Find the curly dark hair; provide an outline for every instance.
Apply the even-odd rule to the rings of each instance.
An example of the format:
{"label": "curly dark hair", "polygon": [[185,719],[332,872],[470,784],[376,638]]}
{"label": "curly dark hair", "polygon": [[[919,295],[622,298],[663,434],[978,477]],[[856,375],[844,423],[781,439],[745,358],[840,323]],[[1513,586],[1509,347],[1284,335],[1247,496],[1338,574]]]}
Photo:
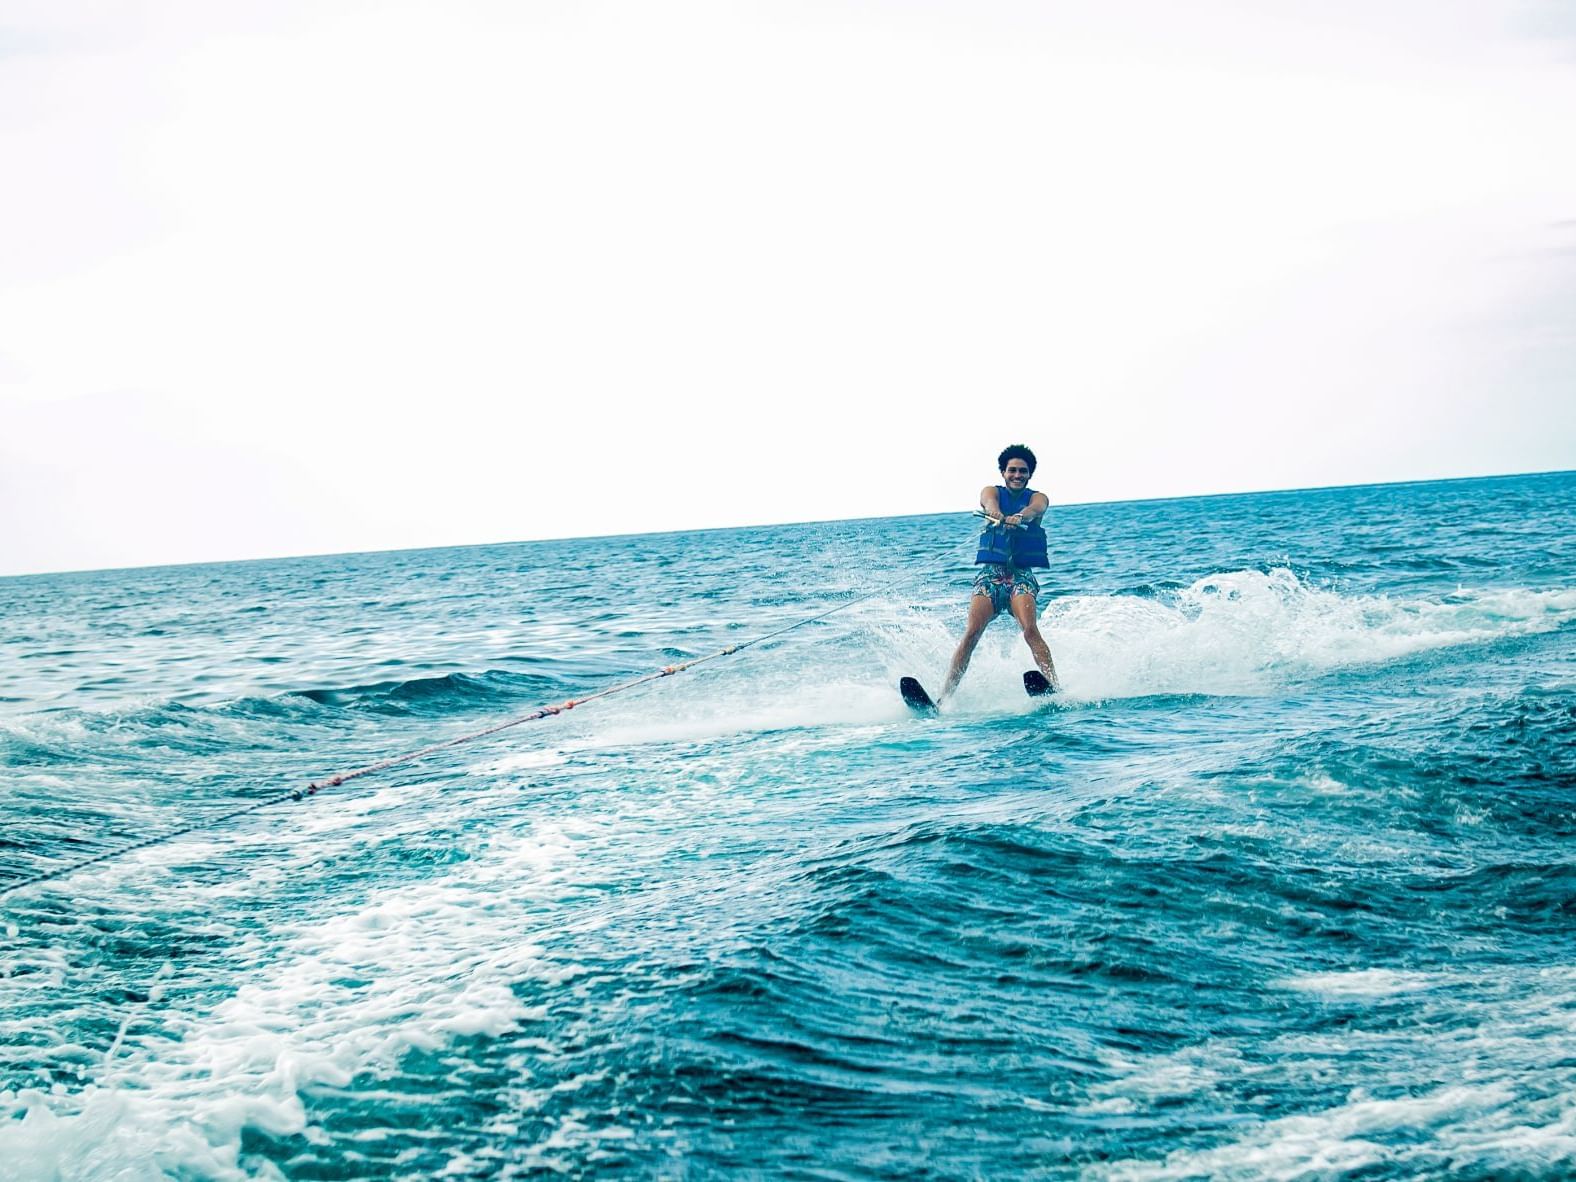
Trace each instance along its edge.
{"label": "curly dark hair", "polygon": [[998,469],[1004,471],[1009,461],[1016,458],[1024,461],[1029,466],[1031,478],[1037,465],[1035,454],[1025,445],[1019,444],[1013,444],[1004,449],[998,457]]}

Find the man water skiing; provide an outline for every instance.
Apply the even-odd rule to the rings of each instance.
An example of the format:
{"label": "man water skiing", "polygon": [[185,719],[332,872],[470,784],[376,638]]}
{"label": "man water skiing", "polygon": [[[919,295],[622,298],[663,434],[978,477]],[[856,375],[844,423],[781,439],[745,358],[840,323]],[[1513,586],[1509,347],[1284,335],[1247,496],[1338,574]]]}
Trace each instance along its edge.
{"label": "man water skiing", "polygon": [[1031,673],[1024,676],[1031,693],[1061,689],[1052,658],[1037,625],[1037,599],[1040,589],[1031,569],[1049,566],[1046,539],[1040,520],[1049,505],[1046,496],[1027,487],[1037,464],[1033,451],[1022,445],[1010,445],[997,458],[1004,484],[982,489],[979,504],[990,523],[981,537],[976,563],[984,566],[974,583],[965,632],[956,650],[939,701],[945,701],[955,690],[987,625],[1004,610],[1009,610],[1018,623],[1046,685],[1041,687]]}

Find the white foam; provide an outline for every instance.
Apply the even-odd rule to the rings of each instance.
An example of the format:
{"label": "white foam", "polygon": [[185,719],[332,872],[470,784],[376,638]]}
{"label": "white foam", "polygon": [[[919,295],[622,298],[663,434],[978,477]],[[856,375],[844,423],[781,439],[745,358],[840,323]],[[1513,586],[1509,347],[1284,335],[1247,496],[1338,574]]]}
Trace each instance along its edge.
{"label": "white foam", "polygon": [[302,1090],[315,1085],[345,1086],[358,1077],[390,1073],[409,1049],[436,1051],[461,1038],[499,1035],[534,1017],[510,988],[521,979],[559,975],[543,964],[527,913],[544,892],[560,890],[573,862],[574,840],[564,827],[538,823],[526,834],[499,837],[452,877],[391,887],[337,913],[250,936],[231,951],[243,983],[226,998],[197,1014],[161,1013],[162,1033],[130,1035],[118,1055],[102,1057],[83,1088],[17,1093],[0,1106],[0,1173],[19,1182],[74,1177],[160,1178],[174,1174],[229,1180],[250,1176],[239,1164],[241,1130],[251,1128],[277,1135],[310,1134]]}
{"label": "white foam", "polygon": [[[1062,704],[1165,694],[1269,694],[1334,670],[1401,659],[1423,652],[1556,629],[1576,619],[1576,590],[1463,590],[1432,599],[1347,594],[1313,585],[1286,568],[1215,573],[1163,599],[1132,596],[1069,596],[1048,600],[1040,620],[1065,688]],[[692,741],[782,729],[881,726],[911,719],[894,692],[899,677],[912,674],[936,694],[962,630],[967,596],[915,605],[873,600],[825,624],[830,633],[794,635],[738,659],[719,662],[554,720],[554,752]],[[1023,694],[1021,676],[1033,663],[1016,625],[1003,615],[989,627],[955,696],[942,709],[943,719],[1029,714],[1042,705]],[[538,752],[485,763],[485,769],[510,770],[550,765],[558,755]],[[1346,786],[1330,781],[1309,784],[1317,792],[1341,792]]]}
{"label": "white foam", "polygon": [[1345,1104],[1313,1114],[1287,1117],[1266,1122],[1244,1139],[1209,1150],[1173,1152],[1160,1162],[1116,1162],[1100,1176],[1118,1179],[1158,1179],[1220,1177],[1291,1178],[1356,1171],[1396,1160],[1404,1155],[1372,1138],[1403,1129],[1426,1128],[1466,1113],[1503,1106],[1513,1099],[1514,1091],[1506,1085],[1496,1083],[1483,1086],[1447,1086],[1419,1096],[1390,1099],[1357,1098]]}
{"label": "white foam", "polygon": [[1317,974],[1304,974],[1286,978],[1272,983],[1276,987],[1334,997],[1382,997],[1428,989],[1438,984],[1440,979],[1437,974],[1381,969],[1376,968]]}
{"label": "white foam", "polygon": [[642,710],[609,711],[609,718],[577,743],[577,747],[617,748],[656,742],[696,742],[737,734],[828,726],[860,726],[898,721],[911,717],[891,686],[837,679],[807,685],[755,686],[747,698],[728,693],[707,692],[710,687],[700,686],[696,693],[675,696],[674,709],[657,711],[648,704]]}
{"label": "white foam", "polygon": [[1318,771],[1302,778],[1300,782],[1310,790],[1320,795],[1336,796],[1349,794],[1351,790],[1351,785],[1330,775],[1326,772]]}
{"label": "white foam", "polygon": [[1139,1059],[1129,1059],[1114,1051],[1102,1051],[1101,1057],[1107,1070],[1114,1073],[1115,1079],[1091,1088],[1089,1111],[1132,1111],[1140,1101],[1145,1104],[1164,1099],[1174,1099],[1211,1093],[1229,1067],[1236,1066],[1229,1048],[1207,1043],[1172,1054]]}
{"label": "white foam", "polygon": [[[1091,1172],[1091,1176],[1117,1179],[1230,1178],[1304,1178],[1381,1167],[1402,1177],[1437,1176],[1454,1169],[1485,1175],[1534,1173],[1576,1164],[1576,1104],[1569,1091],[1569,1069],[1576,1030],[1570,1016],[1576,997],[1576,968],[1410,972],[1364,969],[1343,973],[1299,974],[1273,984],[1341,999],[1396,998],[1416,1016],[1406,1025],[1384,1022],[1371,1029],[1358,1022],[1259,1040],[1218,1040],[1151,1057],[1105,1057],[1112,1078],[1091,1090],[1090,1111],[1132,1111],[1159,1096],[1184,1094],[1198,1102],[1215,1093],[1259,1094],[1320,1079],[1345,1079],[1352,1085],[1341,1102],[1316,1110],[1235,1127],[1228,1140],[1203,1148],[1177,1150],[1156,1159],[1121,1161]],[[1375,1098],[1379,1086],[1402,1094]]]}
{"label": "white foam", "polygon": [[1334,669],[1396,660],[1426,651],[1557,629],[1576,618],[1576,590],[1460,591],[1438,599],[1396,599],[1383,595],[1349,595],[1311,585],[1287,568],[1248,570],[1210,575],[1164,601],[1130,596],[1072,596],[1050,601],[1040,620],[1069,693],[1082,698],[1111,698],[1167,693],[1258,693]]}
{"label": "white foam", "polygon": [[562,765],[567,760],[561,748],[545,748],[509,754],[481,765],[474,770],[480,774],[497,775]]}

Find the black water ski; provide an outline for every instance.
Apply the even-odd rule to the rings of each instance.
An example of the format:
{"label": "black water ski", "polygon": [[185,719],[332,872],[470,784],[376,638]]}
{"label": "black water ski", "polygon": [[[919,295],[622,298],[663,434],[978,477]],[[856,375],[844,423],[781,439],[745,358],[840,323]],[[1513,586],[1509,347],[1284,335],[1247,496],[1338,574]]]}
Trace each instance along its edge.
{"label": "black water ski", "polygon": [[933,714],[937,709],[936,704],[915,677],[901,677],[899,688],[904,702],[918,714]]}
{"label": "black water ski", "polygon": [[1027,694],[1032,697],[1042,696],[1054,692],[1052,686],[1039,670],[1030,670],[1023,674],[1024,687]]}

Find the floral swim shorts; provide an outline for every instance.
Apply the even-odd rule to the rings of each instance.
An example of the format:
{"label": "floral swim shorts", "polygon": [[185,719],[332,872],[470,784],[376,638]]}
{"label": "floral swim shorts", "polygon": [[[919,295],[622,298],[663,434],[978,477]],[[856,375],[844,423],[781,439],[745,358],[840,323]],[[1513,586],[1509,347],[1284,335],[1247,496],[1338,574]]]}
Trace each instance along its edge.
{"label": "floral swim shorts", "polygon": [[1007,609],[1013,597],[1019,595],[1039,596],[1040,590],[1038,582],[1030,570],[1018,568],[1003,564],[989,564],[982,568],[973,585],[973,595],[989,598],[996,615]]}

